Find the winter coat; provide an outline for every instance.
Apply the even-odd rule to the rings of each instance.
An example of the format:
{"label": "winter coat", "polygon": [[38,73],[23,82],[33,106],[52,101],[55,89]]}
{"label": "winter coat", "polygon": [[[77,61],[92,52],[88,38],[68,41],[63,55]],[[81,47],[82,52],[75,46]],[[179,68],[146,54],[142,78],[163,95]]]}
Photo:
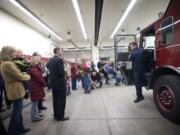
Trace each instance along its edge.
{"label": "winter coat", "polygon": [[44,86],[46,85],[45,81],[42,76],[42,72],[38,65],[32,65],[32,67],[28,70],[28,74],[32,77],[31,78],[29,82],[29,88],[30,96],[32,101],[36,101],[43,100],[41,99],[45,96],[44,91]]}
{"label": "winter coat", "polygon": [[72,65],[71,68],[71,77],[72,79],[76,79],[77,77],[77,69],[75,65]]}
{"label": "winter coat", "polygon": [[4,79],[5,85],[7,96],[9,100],[16,100],[21,98],[24,97],[25,93],[24,87],[23,86],[22,81],[29,80],[30,78],[30,76],[22,73],[21,72],[15,64],[11,61],[3,61],[1,64],[1,71],[3,79]]}

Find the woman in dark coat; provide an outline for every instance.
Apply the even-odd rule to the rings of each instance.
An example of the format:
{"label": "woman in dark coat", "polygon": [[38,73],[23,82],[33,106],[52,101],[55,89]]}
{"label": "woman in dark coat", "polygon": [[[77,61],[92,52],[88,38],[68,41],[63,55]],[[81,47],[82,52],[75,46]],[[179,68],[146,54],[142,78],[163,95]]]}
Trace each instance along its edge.
{"label": "woman in dark coat", "polygon": [[38,113],[38,101],[43,99],[44,95],[44,87],[46,83],[45,82],[42,76],[42,72],[38,65],[38,64],[40,61],[41,57],[39,56],[32,56],[31,63],[32,65],[28,72],[31,76],[31,80],[29,82],[30,96],[32,104],[31,107],[31,118],[32,122],[39,121],[43,119],[43,115]]}

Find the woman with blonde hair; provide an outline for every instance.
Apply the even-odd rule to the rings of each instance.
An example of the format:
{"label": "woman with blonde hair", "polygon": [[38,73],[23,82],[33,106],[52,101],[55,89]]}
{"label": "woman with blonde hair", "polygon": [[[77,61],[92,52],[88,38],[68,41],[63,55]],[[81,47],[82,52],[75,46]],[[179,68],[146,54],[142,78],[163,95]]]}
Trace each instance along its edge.
{"label": "woman with blonde hair", "polygon": [[12,101],[13,105],[13,108],[9,125],[8,130],[8,135],[16,135],[21,133],[25,133],[31,129],[25,129],[23,123],[22,111],[23,107],[23,98],[25,94],[25,91],[23,86],[22,81],[29,80],[30,78],[30,76],[25,74],[22,74],[21,72],[14,63],[12,59],[16,57],[16,52],[14,47],[9,46],[5,46],[2,48],[1,55],[1,70],[2,76],[5,82],[5,86],[8,99]]}
{"label": "woman with blonde hair", "polygon": [[43,99],[44,95],[44,88],[46,84],[44,79],[43,78],[41,68],[40,70],[39,65],[41,58],[40,56],[32,56],[31,61],[31,65],[32,65],[30,69],[28,71],[29,75],[30,73],[31,79],[29,82],[29,89],[31,101],[32,102],[31,107],[31,118],[32,122],[40,121],[43,120],[43,115],[39,113],[38,112],[38,102]]}

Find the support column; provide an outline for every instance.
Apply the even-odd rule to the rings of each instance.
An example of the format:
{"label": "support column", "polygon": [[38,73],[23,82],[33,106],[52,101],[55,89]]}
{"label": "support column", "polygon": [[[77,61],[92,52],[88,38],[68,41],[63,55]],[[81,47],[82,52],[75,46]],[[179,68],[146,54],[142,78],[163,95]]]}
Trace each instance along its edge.
{"label": "support column", "polygon": [[97,65],[97,64],[99,60],[99,47],[98,46],[94,46],[92,43],[92,58],[93,62]]}

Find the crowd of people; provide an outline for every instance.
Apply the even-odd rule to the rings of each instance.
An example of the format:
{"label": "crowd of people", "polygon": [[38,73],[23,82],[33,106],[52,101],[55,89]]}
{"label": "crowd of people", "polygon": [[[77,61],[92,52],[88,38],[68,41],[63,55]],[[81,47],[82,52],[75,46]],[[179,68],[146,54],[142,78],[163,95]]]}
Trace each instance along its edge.
{"label": "crowd of people", "polygon": [[[0,56],[0,64],[1,68],[0,73],[0,112],[4,112],[5,110],[3,102],[5,98],[6,108],[12,110],[7,133],[0,116],[0,135],[16,135],[28,132],[30,129],[24,127],[23,122],[23,117],[22,113],[23,105],[23,100],[30,98],[31,102],[31,107],[30,116],[32,122],[37,122],[43,120],[44,116],[40,111],[48,109],[43,105],[43,101],[45,96],[44,88],[46,87],[52,90],[53,109],[54,117],[55,121],[64,121],[69,120],[69,117],[65,116],[66,96],[70,95],[72,91],[76,91],[78,87],[77,88],[77,83],[80,81],[85,94],[90,94],[92,89],[100,88],[104,85],[109,85],[110,81],[109,73],[114,80],[114,85],[118,86],[122,82],[124,82],[124,79],[120,71],[118,71],[113,67],[113,63],[109,61],[104,61],[100,60],[97,64],[97,66],[92,62],[91,62],[86,59],[82,58],[81,63],[73,62],[63,58],[62,49],[58,48],[54,48],[54,57],[50,58],[49,60],[45,61],[41,59],[41,55],[37,52],[33,53],[30,60],[25,59],[22,51],[15,48],[11,46],[4,46],[1,51]],[[130,48],[131,52],[129,56],[129,60],[132,61],[132,67],[133,71],[137,97],[133,103],[137,103],[144,99],[142,92],[144,65],[144,50],[138,47],[137,43],[130,43]]]}
{"label": "crowd of people", "polygon": [[[105,84],[109,84],[109,78],[108,74],[112,74],[113,78],[115,81],[115,85],[119,85],[123,80],[123,78],[120,72],[115,70],[112,63],[108,61],[99,61],[96,69],[96,65],[92,62],[90,62],[86,59],[82,58],[81,63],[72,62],[62,57],[62,50],[59,48],[54,48],[54,56],[47,61],[43,61],[40,54],[38,52],[34,52],[30,60],[25,59],[22,51],[15,48],[11,46],[4,46],[1,51],[1,61],[0,84],[0,112],[4,112],[5,110],[3,103],[3,97],[5,100],[7,109],[12,109],[12,113],[7,132],[8,135],[15,135],[28,132],[30,129],[24,127],[23,122],[22,110],[23,108],[23,100],[30,98],[31,102],[31,109],[30,116],[32,122],[37,122],[43,120],[44,116],[40,111],[48,109],[43,104],[43,100],[45,96],[44,88],[46,87],[52,90],[53,105],[54,113],[54,119],[58,121],[64,121],[70,118],[65,116],[66,96],[69,96],[71,94],[71,90],[73,91],[77,90],[77,83],[81,82],[85,94],[90,94],[92,89],[101,88],[103,84],[103,80],[105,79]],[[0,117],[0,123],[1,129],[5,131],[3,127],[2,121]]]}
{"label": "crowd of people", "polygon": [[[7,109],[11,109],[12,107],[12,111],[10,120],[7,134],[10,135],[14,135],[28,132],[30,129],[24,127],[23,122],[22,110],[23,108],[23,100],[29,98],[30,96],[31,102],[31,118],[32,122],[39,121],[43,119],[43,115],[40,111],[47,109],[47,108],[43,106],[43,99],[45,95],[44,91],[44,87],[46,83],[42,75],[43,72],[41,60],[41,56],[37,53],[34,53],[31,58],[30,62],[28,62],[23,58],[23,54],[22,51],[10,46],[6,46],[2,48],[1,53],[1,62],[0,83],[0,112],[6,111],[4,107],[3,109],[3,97],[5,97],[5,100],[7,105]],[[4,129],[3,127],[1,118],[0,117],[1,123],[0,122],[1,128],[0,132]]]}

